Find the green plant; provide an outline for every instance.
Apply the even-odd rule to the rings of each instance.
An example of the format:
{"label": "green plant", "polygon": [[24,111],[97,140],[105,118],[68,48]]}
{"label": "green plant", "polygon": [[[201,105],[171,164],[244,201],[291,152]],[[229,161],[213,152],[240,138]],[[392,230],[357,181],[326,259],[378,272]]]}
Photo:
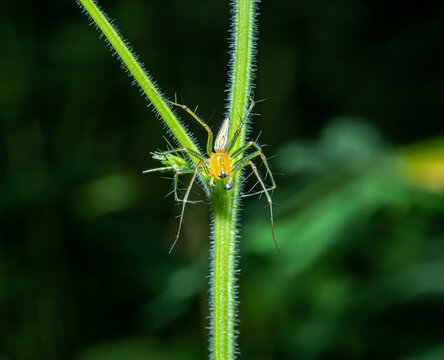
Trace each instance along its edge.
{"label": "green plant", "polygon": [[[211,297],[210,301],[211,313],[211,356],[215,359],[233,359],[235,355],[235,331],[236,303],[235,276],[237,251],[236,240],[238,228],[239,201],[241,193],[241,172],[233,173],[233,188],[232,192],[227,192],[220,187],[215,187],[209,194],[213,215],[212,236],[213,240],[211,252],[212,256]],[[239,0],[232,2],[233,12],[233,49],[230,70],[228,105],[228,115],[231,119],[231,124],[229,136],[231,139],[247,112],[251,87],[255,24],[255,0]],[[199,158],[192,154],[200,152],[192,139],[171,110],[167,102],[163,99],[159,89],[155,86],[146,72],[141,66],[131,51],[100,9],[93,0],[79,0],[81,4],[95,23],[104,34],[155,108],[181,146],[191,150],[188,154],[195,167],[199,164]],[[165,166],[177,169],[179,163],[187,160],[178,156],[172,156],[167,159],[162,158]],[[238,149],[244,146],[247,126],[243,126],[233,148]],[[235,158],[242,158],[242,150]],[[204,182],[208,180],[202,174]]]}

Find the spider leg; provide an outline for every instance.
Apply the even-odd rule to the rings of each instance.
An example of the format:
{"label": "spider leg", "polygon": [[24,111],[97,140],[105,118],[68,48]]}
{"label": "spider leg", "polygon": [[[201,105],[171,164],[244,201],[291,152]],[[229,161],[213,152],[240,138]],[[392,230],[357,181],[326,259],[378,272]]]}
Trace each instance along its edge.
{"label": "spider leg", "polygon": [[[179,175],[186,174],[194,173],[195,171],[195,169],[186,169],[182,170],[177,170],[174,176],[174,197],[176,202],[184,202],[184,199],[180,199],[177,193],[178,185],[178,181]],[[188,201],[190,203],[197,203],[200,201],[192,201],[194,202]]]}
{"label": "spider leg", "polygon": [[[174,190],[172,191],[174,194],[175,201],[179,202],[183,202],[183,200],[178,197],[177,192],[177,187],[178,179],[179,175],[186,174],[194,173],[195,169],[184,169],[176,170],[174,167],[168,166],[165,167],[157,168],[146,170],[142,172],[143,174],[147,173],[156,172],[161,172],[176,171],[173,179],[174,181]],[[172,194],[170,192],[168,195]],[[195,203],[197,202],[192,202]]]}
{"label": "spider leg", "polygon": [[185,147],[181,147],[183,148],[178,148],[162,152],[161,155],[165,157],[170,154],[173,154],[183,152],[187,154],[189,154],[195,157],[201,161],[205,161],[205,159],[200,153]]}
{"label": "spider leg", "polygon": [[157,168],[145,170],[142,173],[144,174],[154,172],[164,172],[173,171],[175,170],[174,167],[170,166],[168,166],[164,167]]}
{"label": "spider leg", "polygon": [[[265,156],[260,149],[257,151],[248,155],[242,159],[237,162],[234,166],[232,172],[233,174],[237,172],[248,165],[250,165],[254,174],[255,174],[263,190],[259,192],[249,195],[255,195],[261,193],[265,193],[267,200],[269,204],[271,225],[272,236],[277,250],[279,253],[279,249],[274,233],[274,224],[272,204],[272,200],[269,192],[276,188],[276,184],[273,177],[272,173],[269,167]],[[258,156],[260,156],[266,168],[272,182],[272,187],[267,188],[265,184],[258,171],[256,166],[251,160]],[[251,146],[261,149],[256,143],[250,143],[243,147],[245,149]],[[240,152],[238,149],[235,153]],[[245,150],[241,148],[240,150]]]}
{"label": "spider leg", "polygon": [[[275,238],[274,231],[274,223],[272,205],[272,200],[267,188],[266,187],[263,181],[258,172],[256,167],[252,161],[249,161],[249,164],[251,167],[262,187],[266,195],[268,203],[269,203],[270,215],[271,226],[272,236],[277,250],[279,253],[279,247]],[[275,184],[274,187],[272,188],[275,188]]]}
{"label": "spider leg", "polygon": [[229,153],[235,144],[241,132],[244,125],[255,105],[256,104],[252,98],[250,96],[250,101],[251,103],[246,113],[235,132],[226,149],[227,153],[228,151]]}
{"label": "spider leg", "polygon": [[212,188],[215,186],[214,180],[214,176],[211,176],[210,180],[208,184],[209,187]]}
{"label": "spider leg", "polygon": [[193,184],[199,171],[199,170],[203,163],[199,162],[194,170],[194,172],[191,180],[186,192],[183,200],[182,201],[182,208],[180,218],[179,226],[176,237],[169,251],[169,255],[171,253],[179,238],[180,233],[183,222],[184,213],[186,204],[188,202],[188,198]]}
{"label": "spider leg", "polygon": [[161,155],[165,157],[170,154],[178,153],[183,152],[189,154],[196,157],[200,161],[201,165],[204,169],[205,173],[209,176],[210,172],[206,164],[206,159],[199,153],[190,149],[184,147],[182,148],[178,148],[167,151],[162,152]]}
{"label": "spider leg", "polygon": [[233,186],[233,180],[231,175],[230,177],[229,175],[228,180],[223,187],[226,190],[230,190]]}
{"label": "spider leg", "polygon": [[170,104],[181,108],[194,118],[208,133],[207,148],[207,154],[210,155],[212,151],[213,139],[213,133],[210,127],[201,119],[190,109],[185,105],[174,102],[167,99],[163,98],[159,95],[159,97],[166,102]]}
{"label": "spider leg", "polygon": [[264,165],[265,165],[268,174],[272,183],[272,187],[266,190],[272,190],[276,189],[276,184],[272,173],[267,161],[267,159],[263,153],[262,150],[258,144],[254,142],[250,142],[245,145],[234,152],[230,157],[234,158],[250,147],[253,147],[258,150],[246,156],[235,163],[232,172],[236,172],[240,166],[240,168],[245,167],[248,161],[258,156],[260,156]]}

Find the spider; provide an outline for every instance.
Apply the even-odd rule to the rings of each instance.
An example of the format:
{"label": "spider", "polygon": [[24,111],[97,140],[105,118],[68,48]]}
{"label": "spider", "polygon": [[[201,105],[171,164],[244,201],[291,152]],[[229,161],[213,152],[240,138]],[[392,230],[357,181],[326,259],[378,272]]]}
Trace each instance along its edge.
{"label": "spider", "polygon": [[[230,190],[233,186],[233,175],[245,167],[250,166],[263,190],[241,197],[250,196],[265,193],[269,205],[272,235],[277,251],[280,251],[274,235],[274,227],[271,192],[277,187],[266,158],[260,146],[252,140],[237,149],[233,148],[255,104],[250,96],[250,106],[231,139],[229,138],[230,126],[230,117],[225,118],[213,143],[213,133],[209,126],[192,111],[187,106],[162,98],[166,102],[174,106],[181,108],[194,118],[208,133],[206,152],[207,156],[185,147],[176,148],[168,151],[154,153],[153,157],[161,161],[166,166],[143,171],[143,173],[158,172],[167,172],[174,171],[174,197],[176,201],[182,203],[182,207],[178,230],[174,242],[169,251],[170,254],[178,240],[181,230],[186,203],[193,203],[188,200],[191,189],[198,174],[202,173],[209,177],[208,188],[216,187],[215,179],[224,182],[223,189]],[[192,177],[182,200],[177,193],[178,179],[181,174],[192,174]],[[267,187],[252,160],[260,156],[272,183],[271,187]],[[175,154],[185,154],[191,155],[199,160],[196,165]],[[248,149],[255,150],[248,154],[244,154],[240,160],[234,160]]]}

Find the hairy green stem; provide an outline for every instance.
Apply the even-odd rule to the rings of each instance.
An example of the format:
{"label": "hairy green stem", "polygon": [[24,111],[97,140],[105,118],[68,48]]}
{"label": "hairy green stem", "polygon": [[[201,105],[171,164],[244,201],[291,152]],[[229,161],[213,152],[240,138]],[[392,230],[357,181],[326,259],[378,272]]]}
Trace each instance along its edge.
{"label": "hairy green stem", "polygon": [[[96,4],[94,0],[78,0],[87,12],[94,22],[104,34],[111,45],[118,54],[125,65],[155,108],[173,134],[182,146],[198,152],[199,150],[165,101],[159,96],[159,92],[154,85],[145,71],[139,63],[131,51],[118,33],[111,24],[104,13]],[[191,155],[190,157],[196,165],[200,161]]]}
{"label": "hairy green stem", "polygon": [[[214,217],[212,287],[211,295],[212,307],[212,321],[211,323],[213,360],[227,360],[234,359],[236,350],[235,322],[236,318],[236,256],[237,252],[236,239],[241,188],[241,171],[235,175],[232,192],[227,192],[215,188],[212,194],[212,198]],[[231,121],[230,138],[234,134],[247,110],[251,83],[254,40],[254,0],[240,0],[233,2],[234,10],[234,31],[233,36],[234,46],[229,93],[229,114]],[[236,149],[245,144],[246,127],[245,125],[234,147]]]}

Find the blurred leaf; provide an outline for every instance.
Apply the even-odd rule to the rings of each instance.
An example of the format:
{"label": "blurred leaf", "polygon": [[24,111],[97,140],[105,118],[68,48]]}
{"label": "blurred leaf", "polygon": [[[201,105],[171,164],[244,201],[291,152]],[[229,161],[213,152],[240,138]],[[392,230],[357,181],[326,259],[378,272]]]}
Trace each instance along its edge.
{"label": "blurred leaf", "polygon": [[159,293],[157,297],[143,307],[142,315],[145,320],[145,328],[152,331],[171,322],[186,310],[189,306],[192,298],[201,292],[206,287],[206,278],[204,274],[206,267],[205,263],[207,259],[206,256],[196,260],[187,267],[183,267],[172,273],[169,278],[164,281],[165,286],[164,290]]}
{"label": "blurred leaf", "polygon": [[430,349],[429,349],[422,353],[411,357],[407,357],[403,359],[406,360],[440,360],[444,359],[444,343],[441,345],[439,345]]}
{"label": "blurred leaf", "polygon": [[[274,253],[269,220],[260,202],[252,200],[247,204],[247,219],[241,246],[247,253],[254,273],[246,275],[249,291],[260,296],[243,298],[250,301],[244,306],[255,309],[253,317],[263,319],[260,324],[275,323],[284,339],[276,339],[288,354],[297,354],[299,359],[336,358],[336,349],[340,347],[345,359],[361,358],[365,354],[372,358],[379,358],[380,351],[375,343],[383,343],[391,349],[391,354],[411,353],[432,336],[440,325],[427,318],[443,295],[444,290],[441,279],[443,271],[442,250],[442,198],[420,190],[405,179],[405,173],[401,171],[403,162],[396,152],[389,151],[385,143],[376,130],[362,121],[356,122],[346,120],[333,122],[321,133],[319,141],[312,142],[283,144],[279,171],[285,171],[285,167],[292,169],[275,194],[275,234],[282,251],[278,254]],[[416,336],[416,341],[405,344],[386,344],[380,334],[385,331],[396,331],[402,336]],[[269,352],[269,347],[261,343],[258,351]],[[298,181],[301,175],[306,175],[305,182]],[[429,306],[421,304],[431,298]],[[281,315],[273,314],[278,307]],[[297,149],[305,149],[302,156]]]}
{"label": "blurred leaf", "polygon": [[360,170],[366,167],[385,151],[387,147],[377,129],[370,123],[362,119],[350,117],[338,117],[331,120],[321,133],[319,143],[319,147],[323,155],[333,167],[337,168],[346,167],[346,168]]}
{"label": "blurred leaf", "polygon": [[392,278],[390,280],[390,285],[392,286],[406,296],[413,298],[426,295],[444,295],[444,281],[442,281],[442,274],[444,274],[444,261],[434,261],[436,262],[422,263],[406,269]]}
{"label": "blurred leaf", "polygon": [[[339,185],[327,192],[322,192],[322,197],[300,209],[299,206],[299,194],[280,202],[280,208],[285,208],[288,214],[279,218],[279,211],[276,211],[275,229],[279,243],[283,251],[279,256],[279,266],[285,266],[290,273],[295,274],[308,266],[321,254],[332,246],[334,242],[341,240],[341,234],[346,230],[361,224],[379,209],[390,204],[398,206],[405,202],[407,194],[405,186],[393,176],[386,174],[386,167],[379,170],[369,171],[367,174]],[[270,250],[270,225],[262,219],[248,223],[245,229],[245,237],[252,240],[245,242],[245,248],[251,252],[266,255]]]}
{"label": "blurred leaf", "polygon": [[136,181],[134,175],[118,174],[114,174],[95,179],[84,185],[75,191],[73,196],[74,206],[77,216],[84,218],[90,218],[105,215],[113,212],[122,211],[132,207],[140,200],[139,195],[140,190]]}
{"label": "blurred leaf", "polygon": [[[171,349],[164,347],[152,340],[148,340],[140,338],[133,338],[135,339],[119,340],[94,346],[87,349],[75,359],[78,360],[133,360],[160,359],[158,360],[167,359],[171,359],[172,350]],[[180,359],[188,359],[188,357],[181,356],[176,354],[175,358]]]}
{"label": "blurred leaf", "polygon": [[403,157],[405,161],[405,165],[403,169],[405,176],[421,187],[427,190],[442,193],[444,190],[444,138],[438,138],[410,146],[400,149],[400,153]]}
{"label": "blurred leaf", "polygon": [[277,161],[279,167],[285,174],[300,173],[309,173],[318,174],[333,170],[346,169],[355,171],[364,169],[373,161],[386,150],[387,147],[384,143],[376,128],[369,123],[361,119],[349,117],[339,117],[333,119],[322,131],[318,140],[314,143],[297,141],[290,142],[282,146],[278,151],[279,155]]}

